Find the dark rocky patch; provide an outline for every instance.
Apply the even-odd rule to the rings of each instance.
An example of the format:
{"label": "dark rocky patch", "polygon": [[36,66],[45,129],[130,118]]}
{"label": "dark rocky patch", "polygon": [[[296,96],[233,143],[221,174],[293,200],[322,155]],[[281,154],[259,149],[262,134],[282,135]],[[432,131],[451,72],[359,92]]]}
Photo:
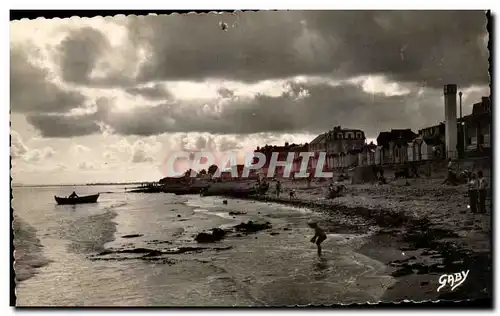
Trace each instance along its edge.
{"label": "dark rocky patch", "polygon": [[143,234],[129,234],[131,235],[125,235],[121,237],[123,238],[134,238],[143,236]]}
{"label": "dark rocky patch", "polygon": [[260,223],[255,223],[252,221],[247,221],[249,222],[239,224],[235,226],[234,226],[237,231],[241,231],[247,233],[254,233],[263,230],[272,228],[270,222]]}
{"label": "dark rocky patch", "polygon": [[398,262],[393,260],[392,265],[397,265],[398,269],[392,273],[392,276],[397,277],[414,274],[422,275],[431,274],[439,275],[443,274],[454,273],[466,270],[470,270],[468,278],[463,284],[452,292],[444,292],[439,295],[439,299],[452,300],[471,298],[487,297],[491,295],[492,287],[492,262],[491,253],[483,252],[473,252],[462,249],[459,243],[460,238],[455,232],[435,227],[432,224],[428,219],[409,220],[405,233],[400,234],[400,241],[408,245],[407,249],[412,250],[425,249],[420,256],[428,256],[434,259],[441,259],[440,263],[429,264],[411,263],[414,257]]}
{"label": "dark rocky patch", "polygon": [[199,243],[211,243],[216,242],[221,240],[225,237],[227,232],[225,230],[218,228],[214,228],[210,233],[204,232],[199,233],[195,238],[195,240]]}
{"label": "dark rocky patch", "polygon": [[163,254],[163,252],[158,250],[143,248],[134,248],[132,249],[111,250],[106,250],[99,253],[98,252],[98,256],[102,256],[112,254],[120,254],[118,253],[127,254],[146,254],[149,256],[158,256],[162,254]]}
{"label": "dark rocky patch", "polygon": [[271,232],[270,234],[271,236],[275,236],[281,234],[278,232]]}
{"label": "dark rocky patch", "polygon": [[224,247],[219,247],[211,248],[212,250],[219,251],[229,250],[233,248],[232,246],[228,246]]}
{"label": "dark rocky patch", "polygon": [[171,244],[172,242],[167,240],[163,241],[159,240],[153,240],[149,241],[146,241],[147,244]]}
{"label": "dark rocky patch", "polygon": [[230,211],[229,214],[229,215],[233,216],[242,215],[248,214],[246,212],[232,211]]}
{"label": "dark rocky patch", "polygon": [[[189,252],[200,252],[204,250],[208,250],[221,251],[232,249],[231,245],[226,247],[216,247],[212,248],[198,247],[182,247],[174,248],[163,250],[156,250],[144,248],[124,249],[113,250],[111,249],[104,251],[100,253],[95,256],[89,257],[90,260],[97,261],[113,261],[136,260],[143,260],[158,263],[162,263],[173,264],[176,262],[169,258],[163,257],[166,255],[170,255],[181,254]],[[119,254],[140,254],[141,256],[132,257],[128,256],[108,256],[111,255],[115,255]]]}

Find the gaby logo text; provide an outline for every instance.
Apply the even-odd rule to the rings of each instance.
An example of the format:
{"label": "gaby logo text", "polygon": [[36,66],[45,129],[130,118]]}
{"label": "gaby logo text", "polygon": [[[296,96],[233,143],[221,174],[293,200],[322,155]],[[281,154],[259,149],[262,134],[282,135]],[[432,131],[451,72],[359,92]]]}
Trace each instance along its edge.
{"label": "gaby logo text", "polygon": [[438,292],[443,288],[448,285],[451,287],[451,291],[452,291],[463,283],[466,279],[468,275],[470,270],[466,270],[468,271],[462,271],[458,273],[449,274],[445,274],[440,276],[439,281],[440,286],[438,287],[437,292]]}

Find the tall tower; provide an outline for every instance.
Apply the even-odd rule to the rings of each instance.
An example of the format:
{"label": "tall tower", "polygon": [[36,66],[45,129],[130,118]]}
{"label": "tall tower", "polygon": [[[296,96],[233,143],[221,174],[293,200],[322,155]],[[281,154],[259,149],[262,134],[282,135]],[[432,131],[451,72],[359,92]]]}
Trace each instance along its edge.
{"label": "tall tower", "polygon": [[446,150],[446,154],[447,158],[455,159],[457,156],[457,100],[456,96],[457,92],[457,84],[449,84],[444,86],[445,120],[445,130]]}

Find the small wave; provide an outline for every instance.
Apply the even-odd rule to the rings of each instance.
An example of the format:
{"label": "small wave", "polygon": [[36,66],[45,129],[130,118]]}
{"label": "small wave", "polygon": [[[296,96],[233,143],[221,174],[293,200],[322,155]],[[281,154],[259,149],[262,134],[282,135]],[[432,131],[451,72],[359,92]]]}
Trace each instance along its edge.
{"label": "small wave", "polygon": [[195,198],[189,199],[183,203],[187,206],[194,207],[213,208],[218,206],[215,201],[212,197],[205,198],[197,197],[199,198]]}
{"label": "small wave", "polygon": [[235,220],[232,215],[229,214],[229,212],[210,212],[209,210],[200,208],[199,208],[192,210],[196,213],[202,213],[220,217],[221,218],[231,220]]}
{"label": "small wave", "polygon": [[104,209],[108,211],[109,211],[113,209],[125,206],[129,203],[127,202],[118,202],[120,203],[116,203],[109,206]]}
{"label": "small wave", "polygon": [[314,212],[313,210],[307,207],[301,206],[296,206],[283,204],[272,202],[265,202],[267,203],[262,202],[260,203],[264,204],[269,207],[295,211],[306,214],[309,214]]}
{"label": "small wave", "polygon": [[[70,240],[72,242],[67,246],[71,252],[81,253],[98,252],[103,250],[105,244],[114,240],[117,224],[111,220],[118,214],[111,208],[114,206],[110,206],[105,213],[92,215],[87,217],[81,217],[70,223],[70,224],[64,231],[64,237]],[[118,207],[119,203],[113,207]]]}
{"label": "small wave", "polygon": [[197,213],[206,213],[209,211],[206,209],[197,208],[197,209],[192,210]]}
{"label": "small wave", "polygon": [[213,215],[215,215],[225,219],[234,220],[233,216],[231,214],[230,216],[228,212],[216,212],[218,213],[213,213]]}
{"label": "small wave", "polygon": [[15,280],[18,282],[25,280],[35,275],[37,269],[50,263],[51,261],[44,257],[43,252],[43,246],[40,241],[40,240],[36,235],[36,230],[31,226],[18,217],[14,216],[13,224],[14,238],[14,260]]}

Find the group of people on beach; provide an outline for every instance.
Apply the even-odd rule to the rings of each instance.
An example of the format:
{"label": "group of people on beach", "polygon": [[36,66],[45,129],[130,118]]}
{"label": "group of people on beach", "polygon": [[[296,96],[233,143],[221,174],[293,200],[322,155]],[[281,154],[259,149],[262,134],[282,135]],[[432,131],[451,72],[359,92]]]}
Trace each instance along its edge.
{"label": "group of people on beach", "polygon": [[471,173],[468,182],[468,186],[469,206],[473,214],[474,213],[486,213],[486,208],[485,203],[486,205],[487,185],[487,180],[485,179],[481,170],[479,170],[476,177],[476,173]]}
{"label": "group of people on beach", "polygon": [[[282,191],[281,182],[282,181],[278,180],[277,179],[275,188],[276,198],[279,198]],[[291,189],[289,192],[289,196],[290,200],[296,198],[296,193],[295,189]]]}
{"label": "group of people on beach", "polygon": [[448,159],[447,172],[447,178],[443,181],[444,184],[448,183],[454,185],[465,182],[467,183],[468,191],[469,203],[468,207],[471,209],[472,213],[486,213],[486,206],[487,186],[488,188],[487,180],[484,176],[482,170],[478,170],[477,173],[464,170],[461,174],[457,176],[457,173],[454,172],[454,165],[452,159]]}

